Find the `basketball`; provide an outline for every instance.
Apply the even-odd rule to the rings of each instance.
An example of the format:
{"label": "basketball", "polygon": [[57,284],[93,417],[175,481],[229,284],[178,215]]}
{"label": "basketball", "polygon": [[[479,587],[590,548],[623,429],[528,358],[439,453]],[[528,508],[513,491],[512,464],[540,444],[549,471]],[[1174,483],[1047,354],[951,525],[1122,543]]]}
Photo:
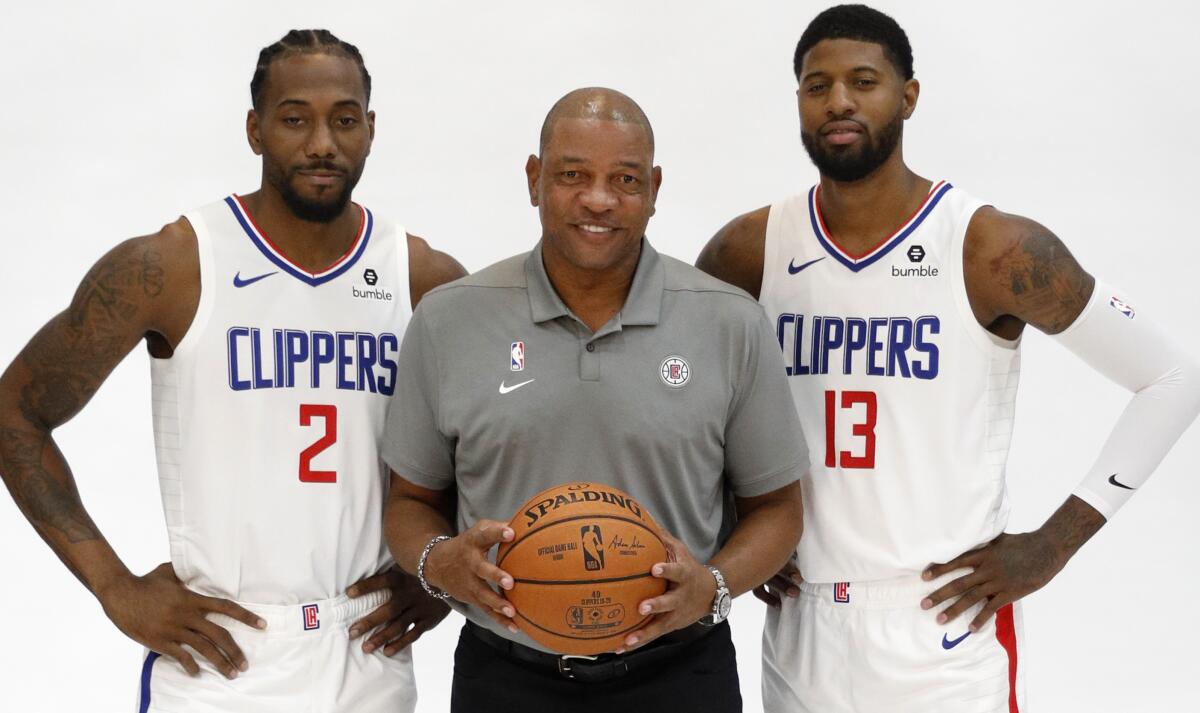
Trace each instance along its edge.
{"label": "basketball", "polygon": [[542,491],[521,506],[509,524],[516,534],[511,542],[499,544],[497,564],[514,578],[513,589],[500,592],[515,606],[517,625],[534,640],[559,654],[592,655],[620,648],[626,635],[640,627],[648,618],[637,611],[642,600],[665,593],[666,581],[649,574],[653,563],[668,561],[668,553],[659,535],[659,528],[648,512],[631,496],[615,488],[601,484],[573,482]]}

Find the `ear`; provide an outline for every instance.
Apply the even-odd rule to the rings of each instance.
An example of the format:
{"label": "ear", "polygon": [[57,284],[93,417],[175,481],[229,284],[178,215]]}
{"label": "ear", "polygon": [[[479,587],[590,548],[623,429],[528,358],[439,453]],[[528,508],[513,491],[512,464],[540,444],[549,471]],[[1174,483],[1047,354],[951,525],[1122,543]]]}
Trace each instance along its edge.
{"label": "ear", "polygon": [[650,215],[653,216],[656,211],[656,200],[662,181],[662,170],[660,166],[654,166],[652,170],[652,177],[651,184],[652,188],[650,197],[651,207]]}
{"label": "ear", "polygon": [[373,141],[375,134],[375,112],[371,110],[366,113],[366,118],[369,130],[369,139]]}
{"label": "ear", "polygon": [[261,156],[263,152],[261,134],[258,113],[253,109],[248,111],[246,122],[246,127],[247,139],[251,149],[257,155]]}
{"label": "ear", "polygon": [[906,120],[911,117],[915,111],[919,95],[920,87],[918,80],[914,78],[906,81],[904,87],[904,102],[905,106],[903,115]]}
{"label": "ear", "polygon": [[535,207],[539,205],[538,196],[538,182],[540,178],[541,168],[539,157],[531,154],[528,158],[525,167],[525,171],[527,178],[527,184],[531,205]]}

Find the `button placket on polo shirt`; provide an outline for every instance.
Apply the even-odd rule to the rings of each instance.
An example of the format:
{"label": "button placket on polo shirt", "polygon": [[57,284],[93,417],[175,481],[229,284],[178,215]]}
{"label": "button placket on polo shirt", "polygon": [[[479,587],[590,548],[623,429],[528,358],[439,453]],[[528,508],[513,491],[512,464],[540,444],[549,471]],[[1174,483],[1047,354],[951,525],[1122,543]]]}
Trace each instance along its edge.
{"label": "button placket on polo shirt", "polygon": [[621,333],[623,329],[619,311],[610,320],[594,333],[590,333],[585,327],[581,342],[583,349],[580,353],[580,376],[583,381],[601,381],[600,356],[604,351],[602,344],[604,339],[610,341],[613,336]]}

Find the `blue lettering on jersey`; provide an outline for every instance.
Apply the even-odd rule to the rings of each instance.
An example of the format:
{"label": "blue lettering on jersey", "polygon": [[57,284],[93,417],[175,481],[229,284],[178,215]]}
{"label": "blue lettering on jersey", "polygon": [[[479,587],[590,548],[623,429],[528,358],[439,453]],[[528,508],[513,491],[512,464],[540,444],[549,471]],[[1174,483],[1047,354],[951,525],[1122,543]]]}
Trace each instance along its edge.
{"label": "blue lettering on jersey", "polygon": [[[235,391],[295,387],[327,388],[393,395],[395,387],[398,367],[399,338],[391,333],[340,332],[336,333],[290,329],[272,329],[269,339],[260,328],[236,326],[227,330],[227,362],[229,387]],[[264,353],[264,341],[270,353]]]}
{"label": "blue lettering on jersey", "polygon": [[932,380],[938,376],[940,353],[935,339],[941,329],[939,317],[932,315],[921,316],[914,319],[907,317],[855,317],[813,316],[806,324],[805,315],[784,313],[777,317],[777,336],[785,357],[786,373],[790,376],[837,373]]}

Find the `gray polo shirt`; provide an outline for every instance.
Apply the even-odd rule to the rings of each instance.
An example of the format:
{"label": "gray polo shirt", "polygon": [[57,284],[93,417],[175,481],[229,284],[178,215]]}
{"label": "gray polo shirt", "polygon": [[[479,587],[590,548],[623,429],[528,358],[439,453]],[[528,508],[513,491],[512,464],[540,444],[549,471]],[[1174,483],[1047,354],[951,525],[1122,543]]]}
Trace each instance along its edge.
{"label": "gray polo shirt", "polygon": [[[660,257],[645,239],[630,291],[622,310],[595,333],[570,312],[550,284],[538,247],[427,293],[413,316],[401,346],[397,383],[386,422],[383,458],[399,475],[418,486],[438,490],[457,485],[459,531],[484,518],[507,521],[525,501],[541,490],[574,480],[610,484],[639,499],[661,526],[685,543],[700,562],[707,561],[721,546],[724,486],[743,498],[763,494],[795,482],[808,467],[808,456],[775,335],[760,305],[745,293],[671,257]],[[532,640],[498,629],[481,613],[469,611],[472,621],[531,646]]]}

